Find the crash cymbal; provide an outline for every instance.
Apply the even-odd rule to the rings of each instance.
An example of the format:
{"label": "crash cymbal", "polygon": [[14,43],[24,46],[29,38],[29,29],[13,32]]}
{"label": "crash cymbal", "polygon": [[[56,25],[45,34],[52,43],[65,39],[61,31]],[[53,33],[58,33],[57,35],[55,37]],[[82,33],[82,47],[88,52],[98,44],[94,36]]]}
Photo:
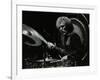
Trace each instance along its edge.
{"label": "crash cymbal", "polygon": [[[36,31],[32,28],[24,24],[23,25],[22,34],[29,40],[25,42],[24,43],[30,46],[40,46],[42,44],[42,40],[37,36]],[[32,43],[32,41],[33,41],[33,42]]]}

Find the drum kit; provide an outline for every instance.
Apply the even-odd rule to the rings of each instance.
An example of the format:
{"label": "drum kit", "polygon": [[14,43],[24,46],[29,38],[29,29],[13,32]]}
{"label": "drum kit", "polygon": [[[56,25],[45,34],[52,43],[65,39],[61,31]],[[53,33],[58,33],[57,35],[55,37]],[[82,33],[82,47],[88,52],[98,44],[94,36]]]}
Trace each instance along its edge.
{"label": "drum kit", "polygon": [[[80,17],[76,18],[78,17],[74,17],[70,18],[73,24],[74,28],[74,32],[78,34],[80,37],[81,41],[85,48],[87,46],[88,42],[87,38],[88,36],[88,21],[86,17],[82,14],[80,14]],[[40,67],[54,67],[59,66],[60,67],[65,66],[69,66],[69,64],[71,64],[75,66],[75,62],[73,63],[70,62],[70,60],[67,60],[67,56],[61,57],[61,59],[53,59],[52,56],[47,56],[50,54],[47,55],[45,54],[47,54],[47,52],[43,52],[43,55],[46,55],[46,56],[43,57],[43,59],[37,60],[32,64],[35,65],[36,65],[37,62],[37,66],[33,66],[34,68],[37,67],[35,68]],[[31,39],[31,40],[35,42],[33,43],[31,43],[27,41],[23,43],[25,44],[32,47],[34,46],[38,47],[36,46],[41,46],[43,42],[44,43],[47,45],[48,45],[48,41],[38,32],[34,29],[29,26],[28,26],[24,24],[22,26],[22,35],[27,37]],[[83,57],[82,60],[84,60],[87,56],[86,57],[87,53],[88,52],[85,52]]]}

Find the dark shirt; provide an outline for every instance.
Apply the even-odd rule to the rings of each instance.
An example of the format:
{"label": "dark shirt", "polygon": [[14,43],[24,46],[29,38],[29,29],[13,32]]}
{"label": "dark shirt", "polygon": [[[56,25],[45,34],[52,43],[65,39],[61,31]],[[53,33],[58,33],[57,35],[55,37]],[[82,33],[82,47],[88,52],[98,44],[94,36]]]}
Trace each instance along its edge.
{"label": "dark shirt", "polygon": [[69,55],[69,56],[73,56],[76,57],[74,58],[78,60],[82,58],[83,55],[82,50],[82,45],[80,37],[75,33],[71,33],[67,35],[60,35],[59,38],[56,42],[58,42],[56,44],[57,48],[55,49],[57,49],[59,54],[62,56]]}

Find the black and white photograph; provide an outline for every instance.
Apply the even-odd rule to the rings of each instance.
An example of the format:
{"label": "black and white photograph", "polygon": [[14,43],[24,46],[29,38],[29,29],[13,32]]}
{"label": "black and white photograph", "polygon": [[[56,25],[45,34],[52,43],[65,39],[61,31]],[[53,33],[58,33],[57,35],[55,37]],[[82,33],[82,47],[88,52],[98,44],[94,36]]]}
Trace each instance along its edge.
{"label": "black and white photograph", "polygon": [[[33,80],[33,79],[37,80],[44,79],[42,80],[52,79],[57,80],[61,79],[65,80],[70,78],[74,80],[79,78],[79,80],[81,79],[85,80],[86,79],[94,79],[93,74],[97,74],[98,70],[98,64],[97,60],[99,56],[98,57],[97,42],[97,22],[96,18],[97,13],[96,10],[97,10],[95,6],[83,5],[78,5],[70,4],[67,2],[64,4],[58,1],[56,3],[52,2],[53,3],[41,2],[33,2],[29,0],[13,0],[12,4],[11,21],[11,72],[11,77],[9,77],[13,80]],[[91,77],[89,78],[85,78],[84,76]],[[87,76],[90,75],[92,76]]]}
{"label": "black and white photograph", "polygon": [[86,66],[90,66],[90,58],[89,47],[90,49],[89,42],[89,34],[90,14],[86,13],[82,13],[60,12],[55,12],[37,11],[31,11],[23,10],[22,13],[22,69],[27,69],[50,68],[71,67],[77,67]]}

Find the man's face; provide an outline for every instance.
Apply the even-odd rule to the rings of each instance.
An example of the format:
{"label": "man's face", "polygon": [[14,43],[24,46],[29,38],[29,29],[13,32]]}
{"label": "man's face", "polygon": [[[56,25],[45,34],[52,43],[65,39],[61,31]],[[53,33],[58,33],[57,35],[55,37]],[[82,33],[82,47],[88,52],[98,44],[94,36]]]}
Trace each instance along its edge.
{"label": "man's face", "polygon": [[60,32],[65,35],[66,34],[69,32],[66,30],[66,26],[67,27],[65,23],[61,23],[58,29],[59,29]]}

